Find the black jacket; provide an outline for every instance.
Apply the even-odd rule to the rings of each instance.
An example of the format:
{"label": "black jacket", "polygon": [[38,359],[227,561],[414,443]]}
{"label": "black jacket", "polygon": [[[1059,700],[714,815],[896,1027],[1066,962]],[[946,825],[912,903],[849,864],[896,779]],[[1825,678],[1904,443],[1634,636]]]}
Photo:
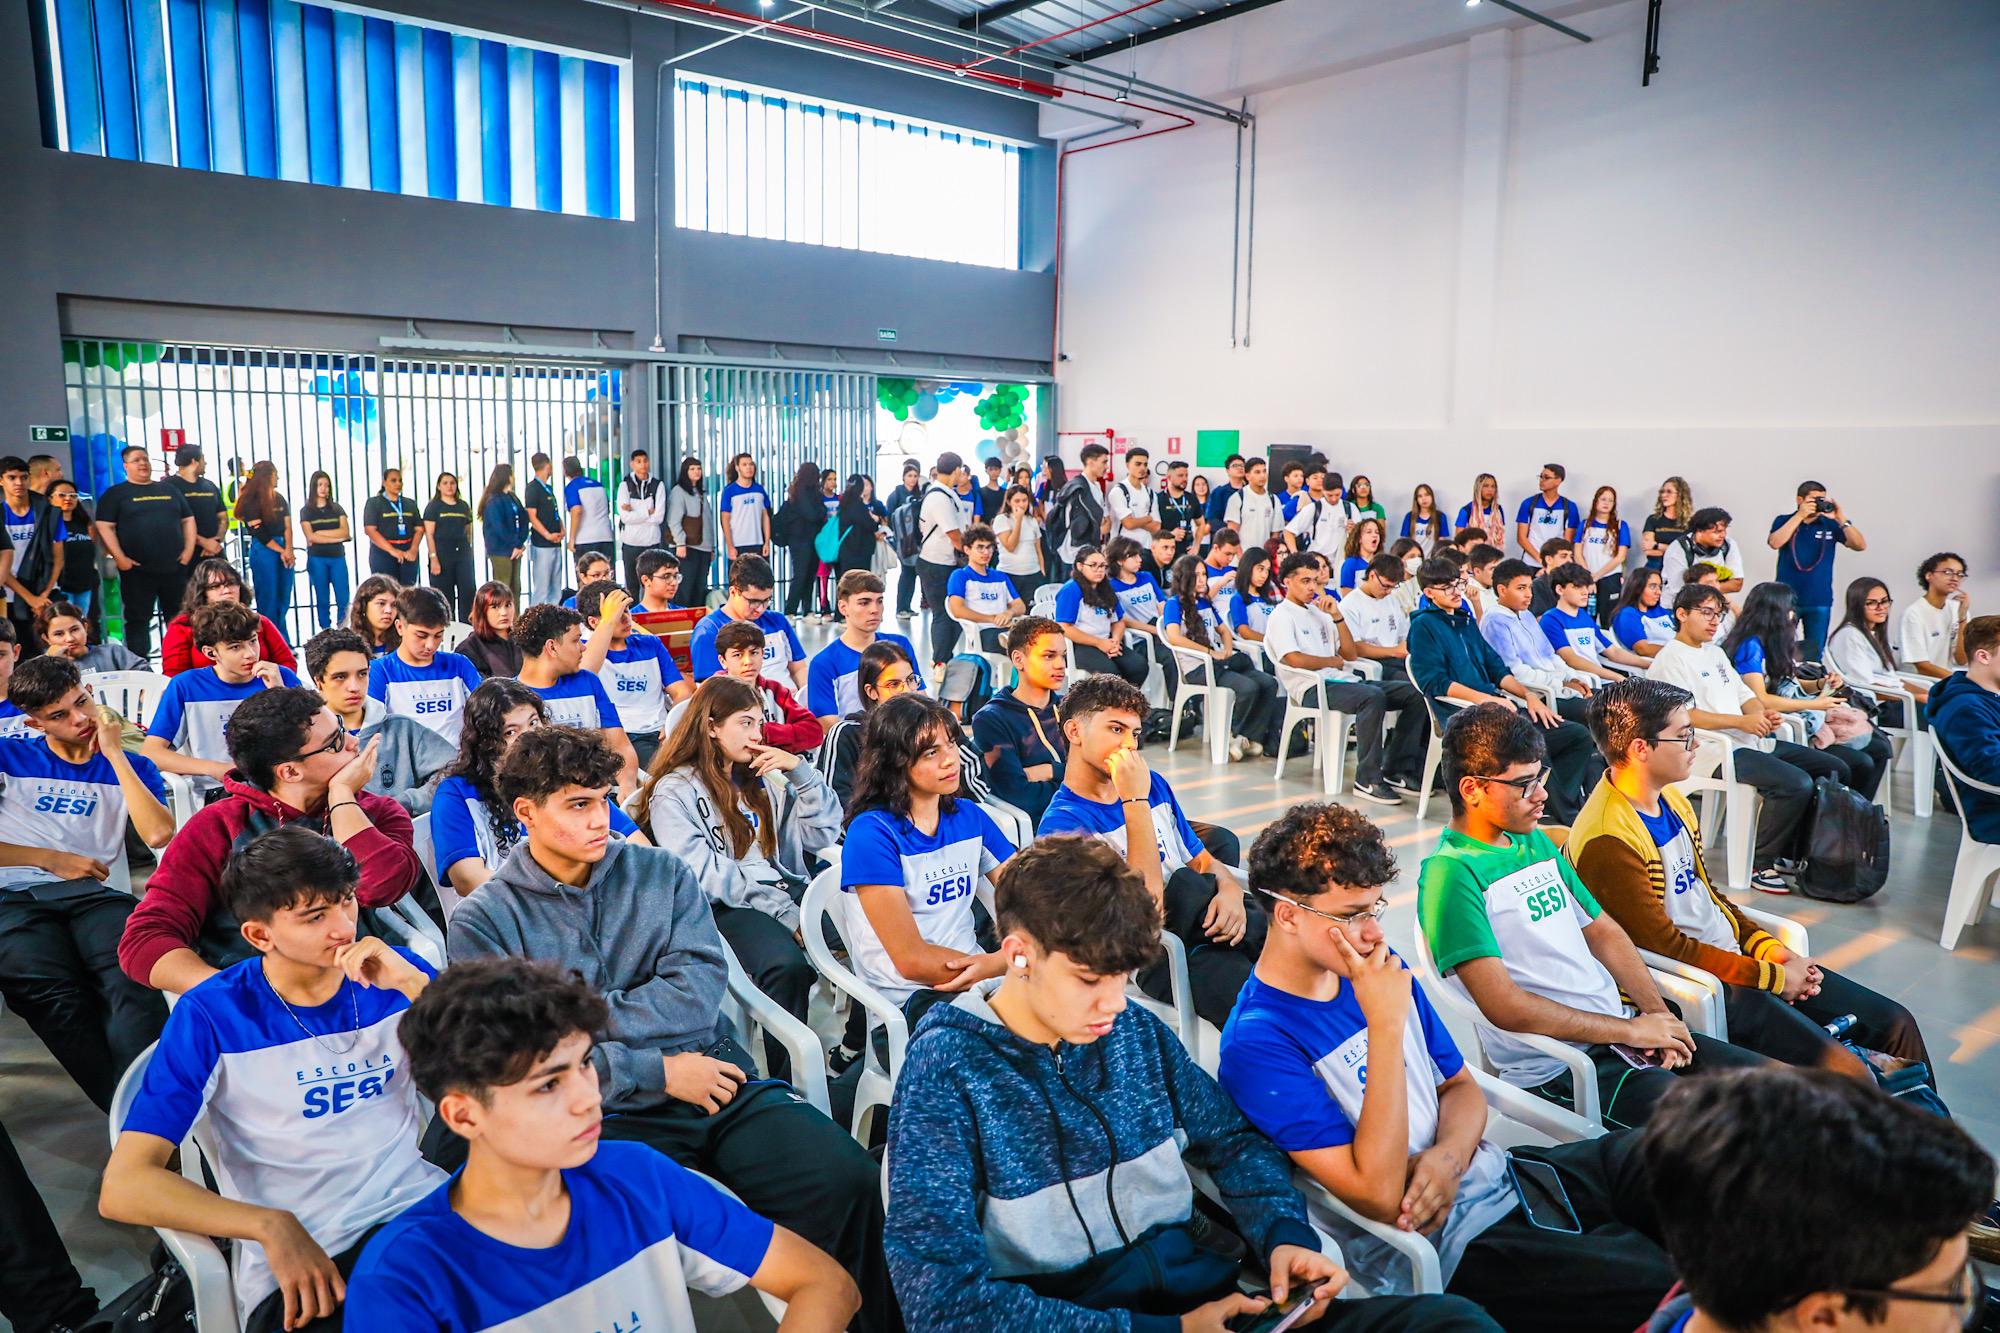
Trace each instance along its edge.
{"label": "black jacket", "polygon": [[[42,495],[29,492],[29,503],[35,522],[32,534],[25,546],[14,546],[13,579],[39,594],[51,581],[56,528],[60,521],[60,514]],[[0,528],[0,540],[5,538],[4,528]]]}

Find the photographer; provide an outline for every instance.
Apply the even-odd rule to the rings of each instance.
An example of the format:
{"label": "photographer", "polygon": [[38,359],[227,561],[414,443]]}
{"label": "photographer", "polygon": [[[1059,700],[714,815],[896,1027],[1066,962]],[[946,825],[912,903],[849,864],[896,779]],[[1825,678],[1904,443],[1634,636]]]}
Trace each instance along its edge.
{"label": "photographer", "polygon": [[1840,544],[1857,551],[1866,550],[1866,539],[1846,517],[1838,501],[1828,496],[1824,484],[1808,479],[1797,486],[1797,509],[1791,514],[1774,517],[1767,543],[1777,553],[1777,580],[1790,586],[1797,593],[1798,612],[1804,634],[1804,659],[1818,661],[1824,648],[1834,599],[1834,553]]}

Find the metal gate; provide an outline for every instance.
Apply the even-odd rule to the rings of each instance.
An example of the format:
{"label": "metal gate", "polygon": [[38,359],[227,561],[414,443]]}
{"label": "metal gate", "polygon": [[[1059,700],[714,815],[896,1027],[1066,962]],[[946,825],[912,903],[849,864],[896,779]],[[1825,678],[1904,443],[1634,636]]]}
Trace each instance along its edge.
{"label": "metal gate", "polygon": [[[664,364],[653,367],[657,438],[663,442],[661,473],[671,481],[684,457],[701,462],[712,496],[729,480],[728,463],[739,454],[748,454],[758,467],[758,478],[771,494],[774,506],[782,504],[799,465],[807,462],[838,473],[841,487],[857,472],[883,484],[877,475],[876,376],[870,373],[775,369],[749,366]],[[774,571],[787,589],[795,575],[789,551],[774,549]]]}
{"label": "metal gate", "polygon": [[[519,360],[411,359],[314,350],[68,339],[62,344],[73,446],[69,474],[93,495],[124,476],[120,450],[134,444],[153,452],[157,472],[168,439],[204,446],[210,478],[226,490],[257,461],[272,460],[295,513],[307,503],[309,476],[324,469],[356,535],[349,548],[351,584],[366,570],[360,515],[388,465],[403,469],[405,493],[421,506],[432,496],[439,472],[455,473],[464,494],[475,503],[494,465],[513,464],[517,496],[531,477],[530,458],[541,451],[553,459],[559,484],[564,457],[576,457],[586,471],[615,488],[622,459],[625,369],[617,365]],[[286,634],[296,644],[317,628],[306,580],[297,578]],[[484,570],[483,545],[475,532],[479,570]]]}

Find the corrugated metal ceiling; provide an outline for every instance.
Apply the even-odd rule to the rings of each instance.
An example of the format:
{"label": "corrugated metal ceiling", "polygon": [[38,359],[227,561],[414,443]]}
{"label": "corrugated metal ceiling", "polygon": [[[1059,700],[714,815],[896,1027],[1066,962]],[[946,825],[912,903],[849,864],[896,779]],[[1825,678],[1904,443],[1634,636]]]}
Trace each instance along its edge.
{"label": "corrugated metal ceiling", "polygon": [[960,16],[960,27],[1019,43],[1036,43],[1035,52],[1064,59],[1091,58],[1113,52],[1120,46],[1225,17],[1229,12],[1260,7],[1274,0],[931,0],[935,4]]}

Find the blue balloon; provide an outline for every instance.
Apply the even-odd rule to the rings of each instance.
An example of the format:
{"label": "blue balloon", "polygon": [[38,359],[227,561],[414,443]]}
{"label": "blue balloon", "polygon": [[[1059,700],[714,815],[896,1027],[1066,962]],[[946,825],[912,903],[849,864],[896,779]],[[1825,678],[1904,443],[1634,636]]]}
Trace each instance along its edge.
{"label": "blue balloon", "polygon": [[935,394],[928,392],[920,393],[911,412],[919,422],[928,422],[935,418],[939,409],[939,402]]}
{"label": "blue balloon", "polygon": [[985,386],[982,382],[964,381],[951,382],[950,387],[958,393],[969,394],[977,394],[983,392]]}
{"label": "blue balloon", "polygon": [[975,449],[976,455],[982,462],[989,458],[1001,458],[998,441],[993,438],[984,438],[978,441]]}

